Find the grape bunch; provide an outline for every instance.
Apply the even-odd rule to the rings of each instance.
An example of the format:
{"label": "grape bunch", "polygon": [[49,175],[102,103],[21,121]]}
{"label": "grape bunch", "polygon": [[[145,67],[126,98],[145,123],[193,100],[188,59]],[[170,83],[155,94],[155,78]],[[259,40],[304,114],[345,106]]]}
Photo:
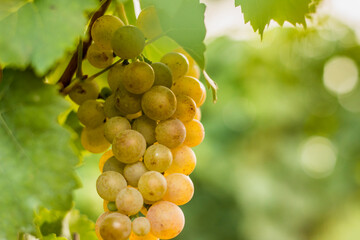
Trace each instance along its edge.
{"label": "grape bunch", "polygon": [[[147,39],[152,39],[162,32],[153,7],[142,10],[138,18],[136,26],[126,25],[117,17],[110,15],[105,15],[97,19],[91,28],[92,44],[87,51],[87,59],[95,68],[106,68],[111,65],[107,78],[110,91],[100,91],[96,81],[83,81],[74,86],[68,96],[79,105],[77,113],[78,119],[84,126],[81,135],[81,142],[84,148],[93,153],[104,153],[98,162],[101,173],[96,182],[96,188],[99,195],[104,201],[104,212],[96,221],[96,232],[99,239],[110,240],[141,240],[172,239],[182,231],[186,220],[180,206],[190,201],[194,193],[194,185],[189,176],[194,170],[196,163],[196,156],[191,148],[200,144],[204,138],[204,128],[200,121],[201,116],[200,107],[204,102],[206,97],[205,87],[199,80],[199,70],[193,59],[182,49],[165,54],[159,62],[150,62],[142,53]],[[116,58],[120,59],[117,64],[113,65]]]}

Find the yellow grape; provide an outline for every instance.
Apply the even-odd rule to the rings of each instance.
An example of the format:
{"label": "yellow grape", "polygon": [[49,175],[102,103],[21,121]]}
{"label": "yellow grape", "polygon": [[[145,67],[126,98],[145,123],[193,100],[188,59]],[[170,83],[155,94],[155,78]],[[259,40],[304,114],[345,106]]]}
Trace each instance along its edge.
{"label": "yellow grape", "polygon": [[105,212],[109,212],[111,210],[108,209],[108,205],[109,201],[105,200],[103,200],[103,208]]}
{"label": "yellow grape", "polygon": [[159,143],[164,145],[170,148],[174,148],[180,145],[184,142],[186,135],[186,130],[184,124],[178,119],[168,119],[170,120],[161,121],[157,126],[155,130],[156,138],[158,142]]}
{"label": "yellow grape", "polygon": [[172,90],[176,95],[186,95],[192,98],[195,102],[198,107],[200,104],[204,94],[203,89],[201,83],[198,79],[188,76],[185,76],[185,77],[178,79],[173,83]]}
{"label": "yellow grape", "polygon": [[142,110],[141,109],[141,95],[139,95],[128,92],[122,84],[120,84],[115,93],[115,107],[122,113],[129,114],[133,114],[137,113]]}
{"label": "yellow grape", "polygon": [[163,200],[172,202],[176,204],[177,205],[183,205],[187,203],[192,199],[194,192],[194,187],[193,183],[189,177],[181,173],[174,173],[165,177],[167,182],[167,190],[163,198]]}
{"label": "yellow grape", "polygon": [[134,187],[138,187],[138,182],[141,176],[148,171],[145,166],[143,162],[137,162],[135,163],[126,165],[124,169],[124,176],[128,183],[130,185]]}
{"label": "yellow grape", "polygon": [[113,50],[117,56],[123,59],[133,59],[137,57],[143,50],[145,46],[145,37],[140,29],[134,26],[129,25],[127,26],[123,26],[117,29],[113,35],[111,42],[111,45]]}
{"label": "yellow grape", "polygon": [[134,163],[138,161],[144,155],[146,148],[146,142],[144,138],[139,132],[132,130],[124,130],[115,137],[113,141],[112,150],[114,155],[120,162],[127,163]]}
{"label": "yellow grape", "polygon": [[158,240],[160,239],[154,236],[149,232],[147,235],[143,236],[138,236],[133,232],[132,232],[129,238],[129,240]]}
{"label": "yellow grape", "polygon": [[129,121],[131,121],[138,118],[142,116],[142,111],[139,111],[139,112],[132,114],[127,114],[126,117]]}
{"label": "yellow grape", "polygon": [[172,52],[165,54],[161,59],[160,61],[165,64],[169,67],[172,73],[174,80],[176,80],[180,78],[185,76],[189,69],[189,64],[188,60],[183,54],[175,52]]}
{"label": "yellow grape", "polygon": [[200,121],[196,120],[191,120],[193,121],[187,122],[184,124],[186,129],[186,137],[184,143],[184,145],[186,145],[190,147],[194,147],[200,144],[203,140],[205,136],[205,131],[203,126]]}
{"label": "yellow grape", "polygon": [[201,114],[202,116],[201,111],[201,110],[198,106],[196,109],[196,113],[194,119],[200,121],[201,119]]}
{"label": "yellow grape", "polygon": [[120,64],[121,63],[117,64],[110,69],[107,76],[107,81],[110,88],[114,93],[116,90],[122,82],[125,68],[126,65]]}
{"label": "yellow grape", "polygon": [[124,24],[121,20],[121,19],[115,16],[111,15],[106,15],[99,17],[94,23],[91,29],[91,34],[92,38],[96,44],[97,44],[103,49],[111,50],[111,40],[115,31],[119,28],[123,26],[124,26]]}
{"label": "yellow grape", "polygon": [[152,201],[157,201],[161,199],[164,195],[166,191],[167,185],[165,177],[160,173],[155,171],[148,171],[141,176],[138,183],[138,188],[145,200]]}
{"label": "yellow grape", "polygon": [[104,112],[106,117],[110,118],[118,116],[125,116],[126,114],[126,113],[121,111],[117,108],[116,107],[116,98],[115,94],[111,94],[105,101],[104,106]]}
{"label": "yellow grape", "polygon": [[105,151],[110,147],[110,143],[108,142],[104,136],[104,125],[100,125],[99,127],[91,129],[86,127],[82,129],[81,138],[81,142],[84,149],[90,152],[95,153],[100,153]]}
{"label": "yellow grape", "polygon": [[95,128],[99,126],[104,124],[106,117],[104,111],[104,104],[95,100],[86,100],[86,101],[82,103],[78,109],[77,115],[79,119],[79,121],[87,127],[91,128]]}
{"label": "yellow grape", "polygon": [[147,169],[154,171],[163,172],[167,170],[170,166],[172,162],[172,154],[170,149],[165,146],[161,144],[158,144],[148,147],[144,155],[144,162]]}
{"label": "yellow grape", "polygon": [[187,122],[193,120],[196,114],[196,104],[194,100],[190,97],[185,95],[177,95],[177,107],[175,112],[173,116],[175,118],[177,118],[183,122]]}
{"label": "yellow grape", "polygon": [[109,201],[115,201],[118,193],[127,186],[127,184],[125,178],[120,173],[112,171],[106,171],[101,174],[98,178],[96,182],[96,188],[99,195],[102,198]]}
{"label": "yellow grape", "polygon": [[99,161],[99,168],[100,172],[103,172],[103,168],[106,161],[113,156],[112,150],[108,150],[108,151],[104,153],[101,157]]}
{"label": "yellow grape", "polygon": [[149,90],[152,86],[154,82],[155,76],[154,70],[153,69],[148,63],[144,62],[133,62],[125,67],[123,78],[123,84],[126,90],[134,94],[141,94]]}
{"label": "yellow grape", "polygon": [[149,208],[148,213],[146,217],[150,222],[151,228],[151,233],[155,236],[161,239],[170,239],[176,237],[183,230],[185,223],[185,219],[184,215],[182,211],[176,204],[166,201],[161,201],[156,203]]}
{"label": "yellow grape", "polygon": [[131,129],[131,126],[129,122],[126,118],[122,117],[112,117],[106,121],[104,128],[104,134],[106,139],[111,143],[112,143],[116,135],[125,130]]}
{"label": "yellow grape", "polygon": [[127,240],[129,237],[131,233],[131,221],[129,217],[124,215],[120,213],[111,213],[103,219],[100,225],[100,233],[101,237],[105,240]]}
{"label": "yellow grape", "polygon": [[[147,214],[147,208],[145,208],[144,205],[140,211],[145,217]],[[144,202],[145,202],[145,201],[144,200]]]}
{"label": "yellow grape", "polygon": [[171,88],[173,82],[173,78],[172,73],[169,67],[165,64],[161,62],[156,62],[151,64],[155,74],[154,86],[159,85],[166,86],[164,87]]}
{"label": "yellow grape", "polygon": [[[102,240],[102,237],[100,235],[100,226],[104,218],[110,214],[112,213],[109,211],[107,211],[105,212],[99,216],[95,224],[95,232],[99,240]],[[104,200],[104,204],[105,202],[107,200]]]}
{"label": "yellow grape", "polygon": [[116,198],[116,206],[119,212],[126,215],[134,215],[138,213],[141,209],[143,206],[143,198],[141,194],[137,189],[130,187],[126,187],[119,192]]}
{"label": "yellow grape", "polygon": [[141,11],[136,22],[136,26],[143,32],[146,38],[151,39],[158,36],[162,33],[162,29],[160,23],[155,7],[151,6],[146,8]]}
{"label": "yellow grape", "polygon": [[109,171],[113,171],[117,172],[121,174],[123,174],[124,168],[125,168],[125,164],[119,161],[113,156],[106,161],[103,167],[103,172]]}
{"label": "yellow grape", "polygon": [[192,65],[196,65],[196,63],[194,59],[190,56],[191,55],[187,53],[189,52],[186,52],[183,48],[179,48],[174,51],[182,54],[187,58],[189,63],[189,67],[194,66]]}
{"label": "yellow grape", "polygon": [[146,236],[150,231],[150,223],[148,219],[144,217],[138,217],[134,219],[132,223],[132,229],[133,233],[134,233],[138,236]]}
{"label": "yellow grape", "polygon": [[97,98],[99,94],[99,87],[95,81],[92,81],[88,82],[83,82],[78,84],[72,88],[69,94],[70,99],[79,105],[81,105],[84,101],[92,99],[94,100],[97,99]]}
{"label": "yellow grape", "polygon": [[135,120],[132,125],[132,129],[137,131],[141,133],[144,137],[146,141],[147,144],[150,145],[156,142],[155,133],[155,129],[157,124],[156,121],[153,120],[149,118],[145,115],[143,115]]}
{"label": "yellow grape", "polygon": [[185,145],[182,145],[178,147],[173,149],[172,148],[173,161],[171,165],[167,171],[165,172],[165,176],[169,174],[176,173],[181,173],[186,175],[190,175],[193,171],[195,169],[196,163],[196,156],[193,150],[189,147]]}
{"label": "yellow grape", "polygon": [[189,68],[189,70],[187,74],[186,75],[186,76],[190,76],[195,78],[198,79],[200,78],[200,68],[196,65],[190,65]]}
{"label": "yellow grape", "polygon": [[87,59],[91,65],[97,68],[105,68],[111,65],[113,61],[114,57],[113,58],[113,53],[111,50],[107,50],[101,49],[98,45],[94,44],[92,44],[88,49],[86,59],[87,57]]}
{"label": "yellow grape", "polygon": [[206,99],[206,89],[203,83],[201,82],[200,81],[201,88],[203,93],[202,98],[201,97],[199,104],[198,102],[197,107],[199,107],[203,105]]}

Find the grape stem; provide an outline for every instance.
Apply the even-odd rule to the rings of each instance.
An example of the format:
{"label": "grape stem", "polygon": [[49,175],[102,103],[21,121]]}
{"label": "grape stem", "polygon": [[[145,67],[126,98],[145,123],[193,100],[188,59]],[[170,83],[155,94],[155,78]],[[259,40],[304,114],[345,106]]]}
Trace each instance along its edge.
{"label": "grape stem", "polygon": [[129,25],[129,23],[123,3],[118,3],[116,6],[117,11],[121,20],[126,24],[124,25]]}

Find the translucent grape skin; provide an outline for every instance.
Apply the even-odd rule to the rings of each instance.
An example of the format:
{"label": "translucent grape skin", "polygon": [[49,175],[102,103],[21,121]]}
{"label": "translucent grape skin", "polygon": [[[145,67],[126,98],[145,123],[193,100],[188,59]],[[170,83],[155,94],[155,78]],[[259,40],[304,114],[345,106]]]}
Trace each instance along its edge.
{"label": "translucent grape skin", "polygon": [[106,139],[107,139],[111,144],[116,135],[125,130],[131,129],[131,126],[129,122],[126,118],[122,117],[114,117],[107,120],[104,127],[104,134]]}
{"label": "translucent grape skin", "polygon": [[120,162],[127,163],[134,163],[140,160],[140,158],[144,155],[146,148],[146,142],[144,138],[139,132],[132,130],[124,130],[115,137],[113,141],[112,150],[114,155]]}
{"label": "translucent grape skin", "polygon": [[141,94],[149,90],[152,86],[154,82],[155,76],[154,70],[153,69],[148,63],[144,62],[133,62],[125,67],[123,78],[123,84],[126,90],[134,94]]}
{"label": "translucent grape skin", "polygon": [[156,144],[151,146],[145,151],[144,158],[144,163],[147,168],[148,169],[153,171],[162,172],[166,171],[170,166],[172,162],[173,157],[172,156],[171,150],[165,146],[161,144]]}
{"label": "translucent grape skin", "polygon": [[172,116],[176,109],[176,98],[173,92],[169,89],[163,86],[154,86],[142,96],[141,102],[142,110],[144,111],[145,115],[154,120],[165,120]]}
{"label": "translucent grape skin", "polygon": [[124,72],[126,65],[121,64],[117,64],[111,68],[108,73],[107,80],[109,86],[112,91],[115,92],[116,90],[122,82],[123,78]]}
{"label": "translucent grape skin", "polygon": [[113,53],[111,50],[107,50],[101,49],[98,45],[94,44],[92,44],[88,49],[86,57],[90,64],[95,67],[98,68],[105,68],[111,65],[113,62],[114,56],[113,58]]}
{"label": "translucent grape skin", "polygon": [[124,215],[120,213],[111,213],[103,219],[100,225],[100,233],[101,237],[105,240],[127,240],[131,233],[131,221],[129,217]]}
{"label": "translucent grape skin", "polygon": [[85,100],[87,101],[83,102],[78,109],[77,115],[79,119],[79,121],[87,127],[91,128],[95,128],[103,124],[104,124],[106,117],[104,111],[103,103],[95,100]]}
{"label": "translucent grape skin", "polygon": [[161,122],[158,124],[155,130],[156,138],[158,142],[158,143],[162,144],[170,148],[174,148],[180,145],[184,142],[186,135],[186,130],[184,124],[178,119],[170,119]]}
{"label": "translucent grape skin", "polygon": [[118,28],[113,35],[111,42],[111,45],[113,50],[117,56],[123,59],[133,59],[137,57],[143,50],[145,46],[145,37],[141,31],[141,30],[134,26],[128,25]]}
{"label": "translucent grape skin", "polygon": [[173,159],[171,166],[166,171],[164,175],[166,176],[172,173],[181,173],[186,175],[190,175],[193,171],[195,169],[196,163],[196,156],[193,150],[189,147],[185,145],[184,145],[179,146],[179,147],[171,149],[172,153]]}
{"label": "translucent grape skin", "polygon": [[134,114],[140,111],[141,111],[141,95],[134,94],[127,91],[122,84],[120,84],[115,93],[115,106],[121,113],[130,114]]}
{"label": "translucent grape skin", "polygon": [[132,124],[132,129],[137,131],[141,133],[144,137],[146,141],[147,144],[150,145],[156,142],[155,133],[155,129],[157,125],[156,121],[153,120],[149,118],[145,115],[144,115],[134,120],[136,121],[134,121]]}
{"label": "translucent grape skin", "polygon": [[103,240],[102,239],[100,235],[100,225],[104,219],[104,218],[110,214],[112,213],[109,211],[107,211],[105,212],[98,217],[96,222],[95,225],[95,232],[99,240]]}
{"label": "translucent grape skin", "polygon": [[134,187],[138,187],[138,182],[141,176],[148,171],[145,166],[143,162],[137,162],[135,163],[126,165],[124,169],[124,174],[126,181],[127,179],[128,184]]}
{"label": "translucent grape skin", "polygon": [[119,173],[122,174],[123,174],[124,168],[125,168],[125,164],[119,161],[113,156],[112,156],[105,162],[103,167],[102,172],[110,171],[114,171]]}
{"label": "translucent grape skin", "polygon": [[192,98],[195,102],[198,108],[202,101],[204,92],[203,86],[199,80],[195,78],[189,76],[185,76],[185,77],[178,79],[174,81],[171,89],[177,95],[186,95]]}
{"label": "translucent grape skin", "polygon": [[139,236],[137,235],[133,232],[131,232],[131,234],[129,238],[129,240],[158,240],[160,239],[156,237],[151,234],[151,233],[150,231],[147,235],[143,236]]}
{"label": "translucent grape skin", "polygon": [[156,62],[151,64],[155,74],[154,86],[159,85],[166,86],[164,87],[171,88],[173,82],[173,78],[172,73],[169,67],[165,64],[161,62]]}
{"label": "translucent grape skin", "polygon": [[196,120],[192,120],[192,121],[187,122],[184,124],[186,129],[186,139],[185,137],[184,145],[186,145],[190,147],[194,147],[200,144],[203,140],[205,136],[205,131],[203,126],[200,121]]}
{"label": "translucent grape skin", "polygon": [[175,118],[177,118],[183,122],[187,122],[193,120],[196,114],[196,104],[194,100],[188,96],[184,95],[177,95],[177,107],[175,112],[173,116]]}
{"label": "translucent grape skin", "polygon": [[100,17],[94,22],[94,23],[91,29],[91,34],[92,38],[94,41],[101,49],[112,50],[111,45],[111,40],[115,31],[119,28],[123,26],[124,26],[124,24],[121,20],[121,19],[115,16],[111,15],[104,15]]}
{"label": "translucent grape skin", "polygon": [[96,188],[99,195],[102,198],[109,201],[115,201],[118,193],[127,186],[126,180],[125,179],[120,173],[113,171],[106,171],[101,174],[98,178],[96,184]]}
{"label": "translucent grape skin", "polygon": [[202,97],[197,105],[197,107],[199,107],[203,105],[206,99],[206,90],[205,86],[202,82],[198,81],[200,82],[201,89],[203,93]]}
{"label": "translucent grape skin", "polygon": [[104,165],[108,159],[112,157],[113,155],[112,150],[109,150],[107,151],[103,154],[99,160],[99,168],[100,172],[103,172],[103,169]]}
{"label": "translucent grape skin", "polygon": [[116,206],[119,212],[126,215],[134,215],[138,213],[141,209],[143,206],[143,198],[140,192],[136,189],[131,187],[127,187],[127,188],[122,189],[118,194],[116,198]]}
{"label": "translucent grape skin", "polygon": [[183,230],[185,223],[185,219],[184,215],[182,211],[176,204],[166,201],[159,201],[150,207],[146,217],[149,221],[151,226],[151,233],[155,236],[161,239],[171,239],[175,237]]}
{"label": "translucent grape skin", "polygon": [[196,109],[196,113],[194,117],[194,119],[200,121],[201,119],[201,110],[198,106]]}
{"label": "translucent grape skin", "polygon": [[148,171],[141,176],[138,183],[138,188],[144,198],[144,200],[153,201],[157,201],[161,199],[165,194],[167,186],[167,183],[165,178],[161,173],[154,171]]}
{"label": "translucent grape skin", "polygon": [[111,94],[105,101],[104,106],[104,113],[106,117],[110,118],[118,116],[125,116],[126,114],[125,112],[121,112],[120,110],[116,108],[115,103],[116,105],[116,98],[115,94]]}
{"label": "translucent grape skin", "polygon": [[95,81],[91,81],[89,82],[83,82],[78,84],[72,88],[69,94],[70,99],[79,105],[81,105],[84,101],[89,100],[96,100],[99,94],[99,87]]}
{"label": "translucent grape skin", "polygon": [[189,177],[181,173],[174,173],[165,177],[167,182],[167,190],[163,198],[163,200],[175,203],[177,205],[183,205],[187,203],[192,199],[194,192],[194,187],[193,183]]}
{"label": "translucent grape skin", "polygon": [[188,60],[183,54],[176,52],[171,52],[166,54],[161,58],[161,60],[160,61],[168,66],[171,70],[174,80],[178,79],[184,76],[185,76],[189,69],[189,64]]}
{"label": "translucent grape skin", "polygon": [[93,153],[100,153],[105,151],[110,147],[110,143],[108,142],[104,136],[104,125],[100,125],[99,127],[93,128],[86,128],[88,127],[83,128],[81,135],[81,143],[85,150],[86,150]]}
{"label": "translucent grape skin", "polygon": [[146,236],[150,231],[150,223],[148,219],[144,217],[138,217],[134,219],[132,223],[132,229],[133,233],[134,233],[138,236]]}
{"label": "translucent grape skin", "polygon": [[138,17],[136,22],[136,26],[143,32],[146,38],[150,39],[154,38],[158,36],[162,33],[162,29],[160,23],[155,7],[151,6],[146,8],[141,11]]}

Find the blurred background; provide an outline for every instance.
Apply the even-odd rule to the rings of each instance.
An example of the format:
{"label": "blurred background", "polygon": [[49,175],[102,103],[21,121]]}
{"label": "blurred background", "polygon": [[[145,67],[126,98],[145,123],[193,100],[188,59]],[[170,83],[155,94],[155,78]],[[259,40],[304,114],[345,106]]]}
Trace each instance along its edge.
{"label": "blurred background", "polygon": [[[249,24],[244,24],[240,8],[234,8],[233,1],[207,1],[206,25],[208,30],[206,59],[208,74],[219,84],[218,103],[212,104],[211,93],[202,109],[202,121],[206,130],[206,137],[203,143],[194,149],[197,155],[197,166],[191,177],[195,185],[195,195],[191,202],[182,207],[186,217],[186,228],[176,239],[184,240],[360,240],[360,88],[359,83],[360,51],[360,2],[356,0],[323,0],[315,17],[309,20],[307,29],[290,27],[278,28],[277,24],[271,24],[262,41]],[[95,221],[102,211],[102,202],[95,189],[96,178],[100,173],[97,166],[100,155],[91,154],[85,157],[84,162],[77,170],[84,187],[76,192],[76,207]]]}

